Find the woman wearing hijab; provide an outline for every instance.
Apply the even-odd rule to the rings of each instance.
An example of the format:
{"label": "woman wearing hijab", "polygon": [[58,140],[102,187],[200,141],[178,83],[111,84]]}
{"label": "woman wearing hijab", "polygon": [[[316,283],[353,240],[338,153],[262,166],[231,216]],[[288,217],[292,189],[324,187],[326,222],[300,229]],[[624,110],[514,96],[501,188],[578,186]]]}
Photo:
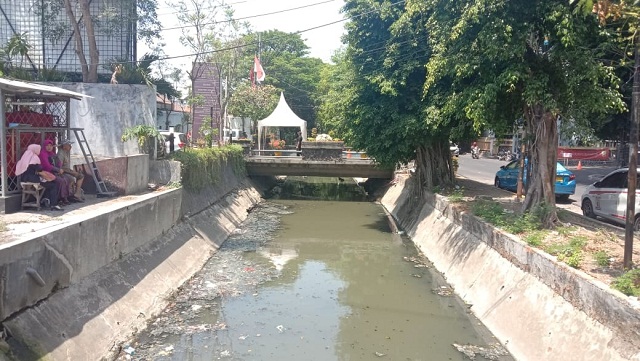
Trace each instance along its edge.
{"label": "woman wearing hijab", "polygon": [[59,200],[59,194],[58,185],[52,181],[42,181],[43,170],[39,155],[41,152],[41,146],[37,144],[30,144],[16,165],[16,175],[21,177],[21,181],[41,184],[45,189],[44,197],[50,200],[51,210],[63,210],[57,204]]}
{"label": "woman wearing hijab", "polygon": [[54,142],[48,139],[44,143],[44,149],[41,149],[39,156],[43,170],[53,173],[56,177],[55,182],[58,186],[59,190],[58,191],[61,205],[67,205],[70,203],[68,199],[69,195],[69,186],[68,181],[63,177],[64,173],[61,162],[60,162],[55,151]]}

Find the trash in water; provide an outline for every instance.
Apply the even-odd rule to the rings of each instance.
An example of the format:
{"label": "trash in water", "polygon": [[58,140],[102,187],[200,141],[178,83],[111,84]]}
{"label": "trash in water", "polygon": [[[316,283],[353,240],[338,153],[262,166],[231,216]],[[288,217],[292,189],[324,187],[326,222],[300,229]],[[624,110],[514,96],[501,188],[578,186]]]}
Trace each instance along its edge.
{"label": "trash in water", "polygon": [[282,333],[284,332],[284,328],[283,325],[279,325],[275,328],[278,329],[279,332]]}
{"label": "trash in water", "polygon": [[462,345],[454,343],[453,345],[458,351],[462,353],[470,359],[475,361],[476,354],[484,358],[489,360],[493,360],[497,361],[502,356],[507,356],[508,352],[504,348],[502,345],[498,344],[489,345],[489,347],[483,347],[475,345]]}
{"label": "trash in water", "polygon": [[133,347],[129,346],[127,347],[123,350],[126,354],[131,355],[133,355],[135,351],[135,349]]}
{"label": "trash in water", "polygon": [[384,357],[385,355],[384,353],[376,352],[375,351],[375,355],[378,357]]}

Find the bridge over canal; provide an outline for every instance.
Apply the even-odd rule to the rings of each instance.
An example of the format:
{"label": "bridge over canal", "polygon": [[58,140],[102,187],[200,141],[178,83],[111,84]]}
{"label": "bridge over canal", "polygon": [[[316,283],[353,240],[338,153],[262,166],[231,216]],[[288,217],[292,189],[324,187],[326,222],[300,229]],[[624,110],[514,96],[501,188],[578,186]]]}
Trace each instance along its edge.
{"label": "bridge over canal", "polygon": [[331,177],[345,177],[378,178],[389,179],[393,178],[394,169],[381,168],[374,160],[366,158],[348,158],[345,156],[337,159],[323,160],[313,160],[300,156],[296,156],[295,151],[291,152],[283,151],[284,156],[258,155],[253,155],[245,158],[246,166],[249,176],[308,176]]}

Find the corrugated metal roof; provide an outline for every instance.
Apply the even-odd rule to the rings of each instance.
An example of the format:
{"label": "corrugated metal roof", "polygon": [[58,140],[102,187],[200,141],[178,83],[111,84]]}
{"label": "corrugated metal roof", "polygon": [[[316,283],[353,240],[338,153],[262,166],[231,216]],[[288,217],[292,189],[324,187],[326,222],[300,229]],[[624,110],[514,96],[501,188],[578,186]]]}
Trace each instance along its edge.
{"label": "corrugated metal roof", "polygon": [[82,98],[91,98],[90,96],[53,86],[8,79],[0,77],[0,89],[1,89],[10,94],[31,94],[45,96],[54,96],[59,97],[72,98],[80,100]]}

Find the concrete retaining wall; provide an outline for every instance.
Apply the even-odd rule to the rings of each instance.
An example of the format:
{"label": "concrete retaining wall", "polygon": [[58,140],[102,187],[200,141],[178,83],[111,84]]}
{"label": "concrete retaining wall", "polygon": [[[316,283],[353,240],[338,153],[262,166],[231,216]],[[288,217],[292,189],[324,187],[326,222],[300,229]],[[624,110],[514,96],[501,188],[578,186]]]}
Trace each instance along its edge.
{"label": "concrete retaining wall", "polygon": [[209,190],[208,207],[182,218],[184,204],[194,211],[199,202],[191,197],[184,201],[185,192],[180,188],[151,194],[141,202],[118,203],[96,215],[87,215],[86,219],[37,234],[31,240],[0,246],[0,296],[3,324],[14,337],[10,339],[12,346],[27,347],[34,353],[25,359],[62,360],[95,360],[118,352],[117,345],[143,326],[145,322],[163,309],[168,301],[168,296],[200,269],[209,258],[248,215],[248,211],[261,201],[261,195],[246,179],[228,178],[229,183],[222,188],[232,190],[222,194],[223,189]]}
{"label": "concrete retaining wall", "polygon": [[[111,157],[120,157],[128,155],[141,153],[135,140],[122,143],[121,137],[125,128],[137,125],[150,125],[156,128],[156,93],[155,88],[144,85],[116,84],[64,83],[50,83],[53,85],[87,95],[92,97],[79,100],[71,100],[70,122],[71,127],[84,128],[85,135],[94,156]],[[76,144],[72,149],[73,154],[81,155],[79,148]]]}
{"label": "concrete retaining wall", "polygon": [[399,179],[398,183],[388,190],[382,200],[382,204],[394,217],[421,250],[443,274],[464,300],[472,305],[471,309],[488,327],[518,360],[640,360],[640,307],[625,296],[583,273],[557,262],[553,258],[528,246],[523,242],[497,230],[471,215],[453,210],[443,197],[434,194],[421,201],[411,196],[410,186],[405,179]]}

